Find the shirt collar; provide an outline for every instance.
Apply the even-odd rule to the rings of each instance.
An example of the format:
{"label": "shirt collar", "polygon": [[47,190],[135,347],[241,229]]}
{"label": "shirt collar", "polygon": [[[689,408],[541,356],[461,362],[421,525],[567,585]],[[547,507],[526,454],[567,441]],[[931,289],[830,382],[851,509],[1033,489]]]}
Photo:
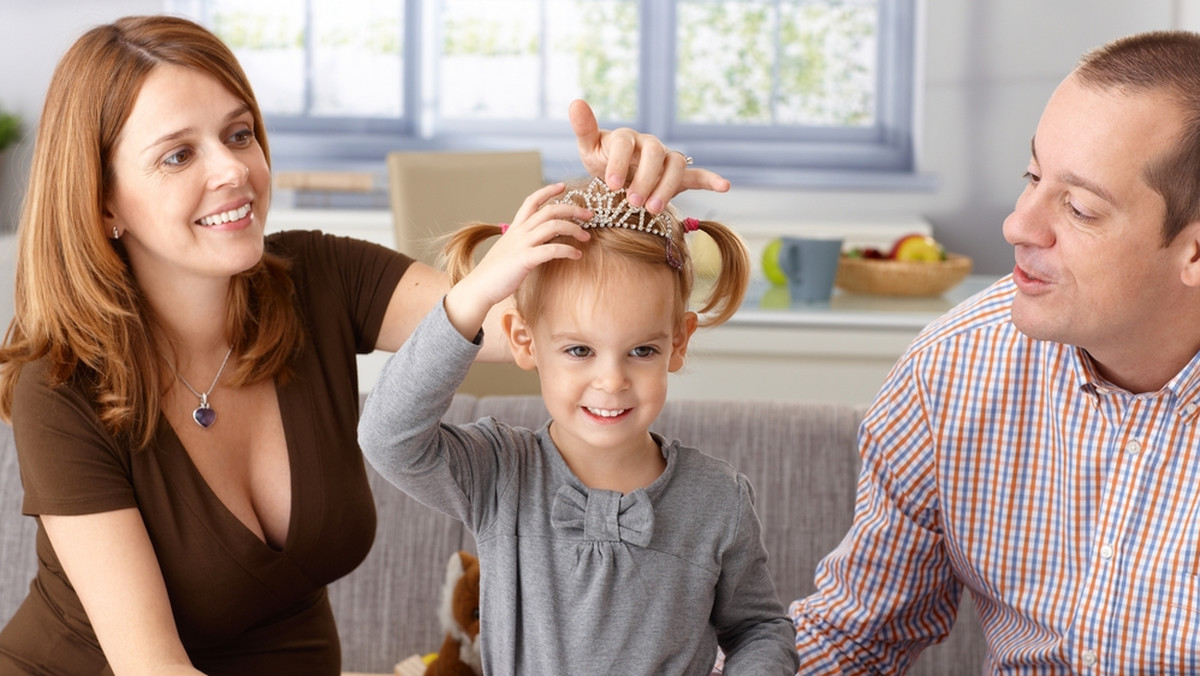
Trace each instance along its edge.
{"label": "shirt collar", "polygon": [[[1173,394],[1181,408],[1193,412],[1200,406],[1200,352],[1197,352],[1191,359],[1160,391]],[[1113,393],[1129,394],[1127,391],[1109,382],[1098,373],[1095,363],[1084,348],[1070,347],[1077,386],[1083,392],[1098,396]]]}

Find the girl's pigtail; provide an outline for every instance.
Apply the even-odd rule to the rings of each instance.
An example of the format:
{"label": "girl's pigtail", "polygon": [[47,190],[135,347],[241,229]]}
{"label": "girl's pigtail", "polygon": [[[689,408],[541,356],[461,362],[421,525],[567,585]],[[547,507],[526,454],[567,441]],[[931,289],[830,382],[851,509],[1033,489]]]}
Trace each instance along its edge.
{"label": "girl's pigtail", "polygon": [[699,221],[698,229],[710,237],[716,244],[720,257],[720,266],[718,274],[704,303],[698,311],[701,326],[715,326],[725,322],[737,311],[743,301],[750,278],[750,268],[749,255],[743,242],[730,228],[718,222],[712,221]]}
{"label": "girl's pigtail", "polygon": [[468,274],[475,266],[475,252],[479,245],[494,236],[502,234],[502,227],[498,225],[479,222],[475,222],[461,227],[447,237],[443,246],[440,261],[441,265],[450,277],[451,283],[455,284]]}

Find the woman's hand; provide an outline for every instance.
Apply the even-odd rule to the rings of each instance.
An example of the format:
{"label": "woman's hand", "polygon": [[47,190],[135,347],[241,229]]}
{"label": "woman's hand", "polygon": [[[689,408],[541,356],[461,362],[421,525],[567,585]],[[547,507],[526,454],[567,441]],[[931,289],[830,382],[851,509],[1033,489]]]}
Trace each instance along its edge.
{"label": "woman's hand", "polygon": [[473,340],[491,309],[511,296],[534,268],[548,261],[561,258],[578,259],[583,253],[568,243],[552,241],[557,237],[566,236],[585,242],[590,236],[574,219],[585,221],[593,216],[588,209],[572,204],[546,204],[549,200],[563,192],[565,184],[559,183],[539,189],[526,198],[506,232],[494,244],[478,265],[447,293],[444,303],[448,319],[465,338]]}
{"label": "woman's hand", "polygon": [[617,189],[625,185],[630,169],[634,168],[634,175],[627,188],[627,201],[634,206],[644,206],[652,213],[659,213],[674,196],[686,189],[705,189],[723,193],[730,188],[729,181],[712,171],[687,167],[687,158],[680,151],[671,151],[658,137],[628,128],[620,128],[609,131],[599,129],[594,112],[585,101],[577,99],[570,104],[569,118],[577,139],[581,160],[589,175],[602,177],[611,189]]}

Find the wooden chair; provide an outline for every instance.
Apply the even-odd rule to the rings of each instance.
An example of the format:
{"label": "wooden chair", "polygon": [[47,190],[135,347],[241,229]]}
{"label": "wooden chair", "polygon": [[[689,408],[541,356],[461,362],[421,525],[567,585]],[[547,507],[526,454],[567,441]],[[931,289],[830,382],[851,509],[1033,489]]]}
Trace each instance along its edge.
{"label": "wooden chair", "polygon": [[388,153],[389,188],[397,249],[423,262],[435,264],[440,245],[439,238],[472,221],[509,222],[527,195],[544,185],[541,157],[539,151],[483,152],[396,152]]}
{"label": "wooden chair", "polygon": [[[511,221],[526,196],[544,185],[541,157],[539,151],[453,152],[416,152],[396,151],[388,154],[389,189],[397,249],[427,264],[436,265],[442,237],[467,223],[478,221],[495,223]],[[481,396],[495,394],[536,394],[540,392],[536,373],[524,371],[512,364],[481,364],[474,364],[459,391]]]}

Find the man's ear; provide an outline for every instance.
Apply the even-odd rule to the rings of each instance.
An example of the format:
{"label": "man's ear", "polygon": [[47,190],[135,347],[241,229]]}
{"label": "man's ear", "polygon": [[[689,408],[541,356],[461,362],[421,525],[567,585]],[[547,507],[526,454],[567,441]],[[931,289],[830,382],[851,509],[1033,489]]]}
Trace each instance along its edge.
{"label": "man's ear", "polygon": [[501,323],[502,329],[509,342],[510,350],[516,364],[524,370],[535,370],[534,349],[531,329],[515,309],[510,308],[501,316]]}
{"label": "man's ear", "polygon": [[1189,224],[1181,231],[1177,237],[1184,238],[1185,245],[1183,250],[1185,258],[1181,272],[1181,279],[1182,283],[1192,288],[1200,288],[1200,220]]}
{"label": "man's ear", "polygon": [[685,315],[682,325],[675,331],[672,341],[672,350],[669,362],[669,372],[675,372],[682,368],[690,339],[698,325],[698,317],[696,313],[688,311]]}

